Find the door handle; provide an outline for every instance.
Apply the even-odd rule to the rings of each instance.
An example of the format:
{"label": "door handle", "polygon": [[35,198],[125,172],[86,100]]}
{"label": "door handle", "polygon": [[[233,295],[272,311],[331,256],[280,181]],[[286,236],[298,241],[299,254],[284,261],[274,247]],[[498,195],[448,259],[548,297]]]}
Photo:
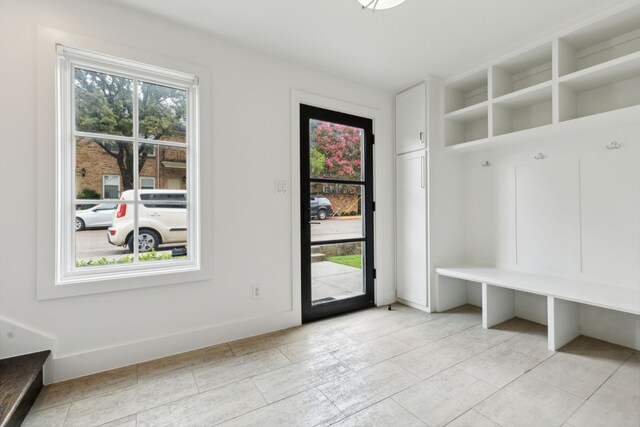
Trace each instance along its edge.
{"label": "door handle", "polygon": [[419,132],[419,137],[420,143],[424,143],[424,132]]}

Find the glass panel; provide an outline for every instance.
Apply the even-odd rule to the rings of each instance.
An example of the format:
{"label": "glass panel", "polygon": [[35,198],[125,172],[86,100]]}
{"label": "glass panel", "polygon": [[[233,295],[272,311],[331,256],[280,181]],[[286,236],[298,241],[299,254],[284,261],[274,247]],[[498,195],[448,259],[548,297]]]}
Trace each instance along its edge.
{"label": "glass panel", "polygon": [[357,181],[363,181],[364,145],[364,129],[357,128],[311,119],[309,124],[310,138],[310,178],[316,178],[335,179]]}
{"label": "glass panel", "polygon": [[76,130],[81,131],[114,135],[133,136],[133,81],[124,77],[76,68],[74,76],[75,102],[75,112]]}
{"label": "glass panel", "polygon": [[115,237],[108,237],[109,233],[108,227],[112,226],[113,218],[117,206],[114,202],[96,205],[76,205],[75,218],[75,263],[77,268],[130,263],[134,260],[132,255],[122,247],[110,243],[110,241],[117,243]]}
{"label": "glass panel", "polygon": [[187,121],[186,112],[186,91],[144,82],[140,82],[138,93],[139,117],[139,137],[154,140],[161,140],[177,142],[186,142],[186,125]]}
{"label": "glass panel", "polygon": [[75,164],[75,184],[76,188],[75,192],[77,199],[119,199],[123,192],[133,188],[133,161],[132,144],[128,142],[97,139],[77,138],[76,143]]}
{"label": "glass panel", "polygon": [[310,183],[310,192],[311,240],[315,242],[319,241],[356,238],[364,237],[363,202],[364,187],[360,185],[327,183]]}
{"label": "glass panel", "polygon": [[363,253],[364,244],[360,242],[311,246],[311,255],[312,295],[312,304],[320,304],[364,294],[365,290],[363,267],[365,263]]}
{"label": "glass panel", "polygon": [[140,175],[146,177],[155,179],[155,189],[176,190],[186,190],[187,180],[187,149],[181,148],[150,144],[139,144],[139,161]]}

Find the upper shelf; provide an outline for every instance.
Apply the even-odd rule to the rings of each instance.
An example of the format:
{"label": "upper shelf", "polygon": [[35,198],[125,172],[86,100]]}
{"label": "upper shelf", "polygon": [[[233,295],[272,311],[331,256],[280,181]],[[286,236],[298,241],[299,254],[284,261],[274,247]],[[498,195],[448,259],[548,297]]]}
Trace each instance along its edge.
{"label": "upper shelf", "polygon": [[638,122],[640,102],[640,4],[610,13],[605,17],[494,63],[459,78],[447,80],[444,84],[444,144],[450,152],[462,152],[491,148],[508,143],[556,136],[564,132],[600,128],[613,125]]}
{"label": "upper shelf", "polygon": [[559,78],[559,83],[576,91],[582,91],[600,87],[640,76],[640,51],[635,53],[587,68]]}

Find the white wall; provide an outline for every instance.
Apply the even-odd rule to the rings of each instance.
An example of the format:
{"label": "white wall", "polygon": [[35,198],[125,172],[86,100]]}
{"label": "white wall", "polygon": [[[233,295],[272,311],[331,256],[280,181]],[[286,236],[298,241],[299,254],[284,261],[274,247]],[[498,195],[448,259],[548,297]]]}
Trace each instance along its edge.
{"label": "white wall", "polygon": [[[640,145],[637,140],[640,125],[610,127],[594,132],[579,132],[559,138],[514,145],[503,149],[471,154],[465,157],[465,226],[467,235],[466,262],[573,278],[630,288],[640,288],[640,167]],[[615,140],[623,146],[617,150],[609,150],[605,147]],[[492,164],[489,168],[480,166],[486,159]],[[541,160],[534,159],[540,152],[546,157]]]}
{"label": "white wall", "polygon": [[[51,336],[56,340],[54,376],[57,380],[295,324],[300,314],[292,312],[291,198],[274,195],[274,179],[289,179],[292,167],[297,167],[290,154],[290,96],[292,88],[380,111],[383,123],[377,124],[376,153],[376,223],[377,295],[379,304],[394,302],[393,226],[393,101],[390,93],[284,62],[224,42],[182,26],[104,2],[60,0],[55,2],[35,1],[3,2],[0,17],[0,115],[4,156],[0,174],[3,198],[0,210],[0,224],[4,224],[0,249],[0,316]],[[44,301],[36,301],[34,249],[39,242],[36,232],[36,100],[36,25],[41,25],[209,67],[213,75],[212,116],[200,118],[213,126],[213,140],[201,142],[214,145],[212,167],[214,178],[211,187],[203,185],[202,192],[214,205],[212,218],[203,218],[213,222],[213,258],[213,280],[207,281]],[[251,300],[250,284],[261,283],[263,296],[258,300]],[[270,214],[257,216],[256,207]]]}
{"label": "white wall", "polygon": [[[465,264],[497,266],[508,269],[572,278],[632,289],[640,289],[640,149],[640,125],[610,127],[594,132],[578,132],[555,139],[518,144],[500,149],[469,154],[462,159],[465,175],[463,184],[466,240]],[[640,316],[584,305],[580,309],[580,327],[583,334],[634,348],[640,347]],[[516,316],[541,323],[546,319],[546,300],[523,295],[516,302]],[[621,149],[611,150],[606,148],[613,141],[620,143]],[[491,162],[490,168],[480,166],[485,161]],[[544,159],[534,160],[542,152]]]}

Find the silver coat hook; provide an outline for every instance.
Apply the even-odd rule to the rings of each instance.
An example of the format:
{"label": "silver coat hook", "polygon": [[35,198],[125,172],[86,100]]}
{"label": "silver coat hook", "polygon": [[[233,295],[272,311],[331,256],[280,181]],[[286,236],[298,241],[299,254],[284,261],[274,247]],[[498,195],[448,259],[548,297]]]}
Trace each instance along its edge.
{"label": "silver coat hook", "polygon": [[616,150],[621,148],[622,146],[621,144],[616,141],[613,141],[605,147],[609,150]]}
{"label": "silver coat hook", "polygon": [[538,153],[534,158],[534,159],[539,160],[545,159],[546,157],[547,156],[543,153]]}
{"label": "silver coat hook", "polygon": [[482,163],[481,166],[484,167],[490,167],[491,165],[492,164],[488,161],[486,161]]}

